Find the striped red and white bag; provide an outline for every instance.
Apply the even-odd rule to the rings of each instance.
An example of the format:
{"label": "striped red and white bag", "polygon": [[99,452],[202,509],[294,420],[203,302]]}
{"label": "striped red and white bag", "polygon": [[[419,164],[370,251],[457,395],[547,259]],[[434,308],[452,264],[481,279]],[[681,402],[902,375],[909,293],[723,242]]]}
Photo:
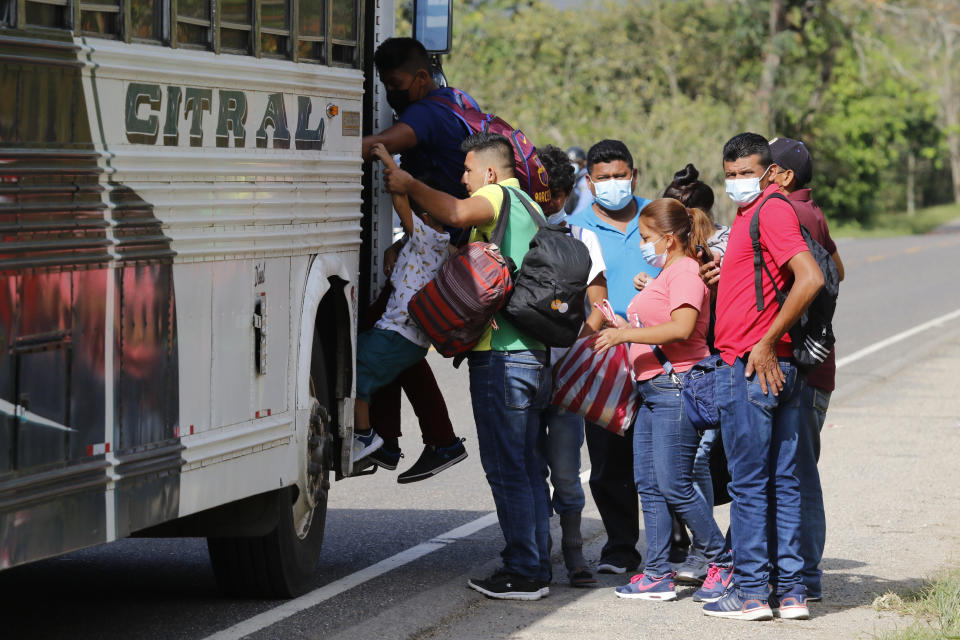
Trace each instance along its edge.
{"label": "striped red and white bag", "polygon": [[[593,348],[596,336],[592,335],[578,339],[563,358],[553,368],[553,391],[552,403],[616,434],[623,435],[632,424],[639,406],[639,396],[636,389],[629,353],[629,345],[621,344],[609,349],[602,354],[594,353]],[[615,315],[608,301],[597,304],[609,322],[614,323]]]}

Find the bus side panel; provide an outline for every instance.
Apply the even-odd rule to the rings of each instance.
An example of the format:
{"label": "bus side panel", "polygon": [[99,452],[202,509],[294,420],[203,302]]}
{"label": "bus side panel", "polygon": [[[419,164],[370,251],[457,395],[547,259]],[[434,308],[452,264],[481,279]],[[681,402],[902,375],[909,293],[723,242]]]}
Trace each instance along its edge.
{"label": "bus side panel", "polygon": [[4,229],[0,253],[0,567],[6,567],[108,540],[105,492],[108,482],[105,364],[107,287],[110,240],[105,219],[100,159],[93,145],[81,78],[78,49],[71,40],[52,35],[46,40],[23,38],[24,33],[0,33],[0,224]]}

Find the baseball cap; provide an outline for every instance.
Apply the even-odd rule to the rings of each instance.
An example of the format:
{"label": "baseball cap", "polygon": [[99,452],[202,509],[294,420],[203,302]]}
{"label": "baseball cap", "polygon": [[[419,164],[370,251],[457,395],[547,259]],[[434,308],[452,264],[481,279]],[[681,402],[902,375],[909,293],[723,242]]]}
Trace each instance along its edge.
{"label": "baseball cap", "polygon": [[773,162],[782,168],[792,170],[798,187],[805,187],[812,180],[812,160],[808,150],[802,141],[780,137],[772,139],[769,143]]}

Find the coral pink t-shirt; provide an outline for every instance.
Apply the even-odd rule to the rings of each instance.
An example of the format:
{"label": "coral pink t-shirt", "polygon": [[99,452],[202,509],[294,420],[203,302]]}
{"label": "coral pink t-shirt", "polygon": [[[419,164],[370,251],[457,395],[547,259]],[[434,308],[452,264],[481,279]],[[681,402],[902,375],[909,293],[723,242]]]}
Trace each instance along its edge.
{"label": "coral pink t-shirt", "polygon": [[[659,346],[678,372],[687,371],[695,364],[709,355],[706,339],[710,315],[709,291],[700,277],[698,263],[690,257],[683,257],[666,268],[639,293],[633,298],[628,307],[628,321],[636,327],[637,319],[645,328],[669,322],[673,311],[685,305],[695,309],[700,313],[690,339]],[[631,344],[629,353],[636,379],[643,381],[664,373],[664,369],[648,344]]]}
{"label": "coral pink t-shirt", "polygon": [[[749,207],[739,209],[731,227],[727,248],[721,267],[716,306],[715,347],[728,365],[752,350],[767,332],[780,312],[771,278],[762,272],[762,294],[765,310],[757,312],[756,300],[754,254],[749,229],[754,213],[765,199],[780,188],[773,182]],[[790,203],[774,198],[764,203],[759,220],[760,243],[763,250],[762,256],[779,289],[786,290],[793,284],[793,274],[785,265],[796,255],[809,249],[801,233],[797,215]],[[789,334],[785,334],[776,346],[777,356],[790,357],[792,353]]]}

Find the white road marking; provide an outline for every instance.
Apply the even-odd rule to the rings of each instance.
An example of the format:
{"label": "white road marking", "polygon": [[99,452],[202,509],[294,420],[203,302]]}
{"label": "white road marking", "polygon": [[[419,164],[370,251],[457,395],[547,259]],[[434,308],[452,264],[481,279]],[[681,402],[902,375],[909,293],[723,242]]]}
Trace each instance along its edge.
{"label": "white road marking", "polygon": [[[252,617],[207,637],[205,640],[235,640],[254,633],[332,598],[344,592],[445,547],[497,523],[497,516],[494,511],[483,516],[365,568]],[[589,478],[590,469],[580,473],[581,484]]]}
{"label": "white road marking", "polygon": [[836,365],[838,369],[910,337],[932,328],[939,326],[954,319],[960,318],[960,308],[954,311],[938,317],[905,331],[896,334],[837,360]]}

